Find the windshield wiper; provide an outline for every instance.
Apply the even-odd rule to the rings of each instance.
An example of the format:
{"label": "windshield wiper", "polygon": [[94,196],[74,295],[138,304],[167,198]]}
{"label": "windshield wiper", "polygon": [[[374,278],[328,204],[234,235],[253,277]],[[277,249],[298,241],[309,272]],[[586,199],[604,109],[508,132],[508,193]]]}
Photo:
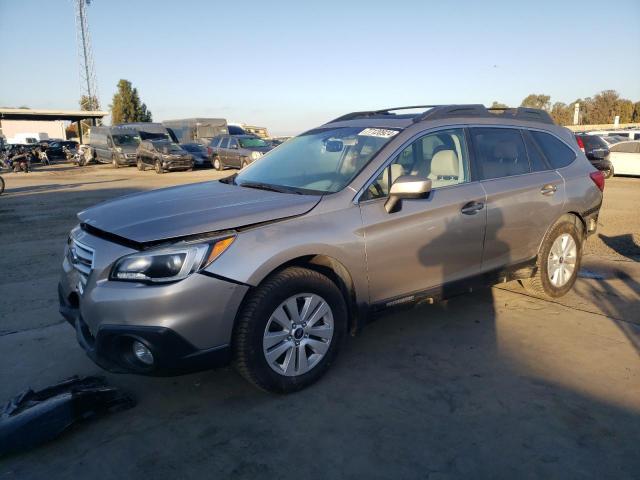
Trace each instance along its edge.
{"label": "windshield wiper", "polygon": [[243,182],[239,184],[239,186],[248,188],[252,188],[281,193],[290,193],[303,194],[296,189],[283,186],[278,186],[265,183],[258,182],[254,182],[246,181],[248,182]]}

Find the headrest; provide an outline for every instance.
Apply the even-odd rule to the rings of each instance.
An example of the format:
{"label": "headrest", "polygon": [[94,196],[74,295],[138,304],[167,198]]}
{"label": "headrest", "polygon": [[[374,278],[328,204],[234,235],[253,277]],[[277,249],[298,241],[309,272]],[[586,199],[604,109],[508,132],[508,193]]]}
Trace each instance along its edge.
{"label": "headrest", "polygon": [[431,162],[431,176],[459,177],[459,161],[456,152],[452,150],[441,150],[434,155]]}

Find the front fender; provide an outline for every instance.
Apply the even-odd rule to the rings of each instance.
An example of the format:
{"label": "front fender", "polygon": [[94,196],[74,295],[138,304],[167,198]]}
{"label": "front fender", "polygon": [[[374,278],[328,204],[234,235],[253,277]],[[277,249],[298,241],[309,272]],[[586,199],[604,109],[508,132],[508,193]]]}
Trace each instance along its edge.
{"label": "front fender", "polygon": [[322,255],[334,259],[346,269],[352,280],[357,303],[368,302],[368,287],[364,238],[362,234],[360,213],[357,206],[351,205],[343,210],[314,214],[310,214],[241,231],[231,247],[218,259],[206,269],[211,273],[253,286],[259,285],[268,275],[282,266],[300,257]]}

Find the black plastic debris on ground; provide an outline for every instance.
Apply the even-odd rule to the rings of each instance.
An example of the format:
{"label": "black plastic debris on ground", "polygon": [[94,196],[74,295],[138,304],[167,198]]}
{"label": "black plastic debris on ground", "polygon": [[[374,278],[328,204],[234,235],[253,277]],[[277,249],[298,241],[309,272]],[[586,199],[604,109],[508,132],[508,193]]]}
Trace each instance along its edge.
{"label": "black plastic debris on ground", "polygon": [[0,456],[29,449],[53,439],[75,424],[102,415],[132,408],[136,402],[130,394],[107,384],[104,378],[91,376],[82,378],[76,376],[62,382],[38,391],[28,390],[20,394],[3,406],[0,415]]}

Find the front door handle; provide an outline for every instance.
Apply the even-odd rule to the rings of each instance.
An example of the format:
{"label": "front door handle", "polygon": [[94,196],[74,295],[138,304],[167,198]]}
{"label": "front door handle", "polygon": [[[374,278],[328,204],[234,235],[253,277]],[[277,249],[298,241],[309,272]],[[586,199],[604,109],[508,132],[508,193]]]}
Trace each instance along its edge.
{"label": "front door handle", "polygon": [[466,215],[475,215],[476,213],[484,208],[484,204],[483,202],[471,201],[464,205],[461,209],[461,213],[462,213]]}
{"label": "front door handle", "polygon": [[549,196],[550,196],[554,195],[557,190],[557,186],[551,184],[547,184],[542,187],[540,191],[542,195]]}

